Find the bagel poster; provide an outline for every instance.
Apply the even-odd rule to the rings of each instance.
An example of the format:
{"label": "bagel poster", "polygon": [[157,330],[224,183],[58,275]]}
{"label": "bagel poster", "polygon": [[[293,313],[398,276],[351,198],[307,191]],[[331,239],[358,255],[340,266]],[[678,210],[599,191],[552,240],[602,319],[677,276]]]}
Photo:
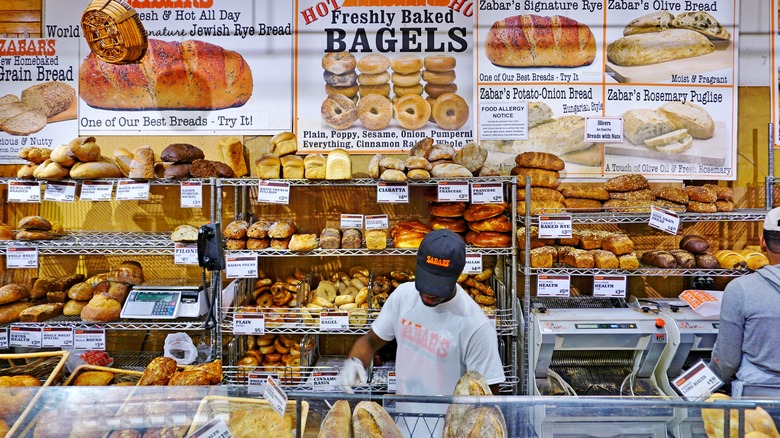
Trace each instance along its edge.
{"label": "bagel poster", "polygon": [[470,1],[449,8],[450,0],[424,0],[400,2],[392,0],[303,0],[297,2],[295,52],[295,130],[299,139],[299,149],[308,152],[328,150],[338,147],[354,151],[406,151],[424,136],[459,147],[474,139],[473,80],[473,47],[474,6]]}

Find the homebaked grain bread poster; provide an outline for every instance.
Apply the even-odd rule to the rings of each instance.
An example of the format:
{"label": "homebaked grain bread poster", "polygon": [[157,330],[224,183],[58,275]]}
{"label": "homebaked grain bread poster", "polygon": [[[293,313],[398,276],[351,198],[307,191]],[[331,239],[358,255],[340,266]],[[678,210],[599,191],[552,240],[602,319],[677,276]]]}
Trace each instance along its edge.
{"label": "homebaked grain bread poster", "polygon": [[[149,35],[149,49],[139,63],[121,65],[104,63],[88,50],[86,40],[82,41],[79,59],[79,134],[84,135],[128,135],[140,133],[174,135],[231,135],[274,134],[291,128],[292,106],[292,42],[291,7],[289,1],[273,0],[259,2],[236,0],[156,1],[129,0],[129,4],[135,8]],[[69,24],[79,24],[82,10],[70,2],[49,0],[47,4],[47,17],[55,21],[69,16]]]}
{"label": "homebaked grain bread poster", "polygon": [[475,5],[468,1],[449,8],[450,0],[427,0],[400,2],[389,0],[302,0],[297,3],[295,53],[295,131],[298,135],[299,149],[310,152],[344,148],[352,152],[407,150],[424,137],[459,147],[474,139],[473,78],[473,29]]}
{"label": "homebaked grain bread poster", "polygon": [[50,149],[69,141],[78,134],[76,115],[76,94],[78,75],[78,41],[74,36],[73,27],[44,26],[40,4],[37,9],[32,7],[24,11],[16,11],[14,15],[26,20],[26,24],[34,23],[37,33],[33,35],[26,33],[0,38],[0,148],[0,164],[19,164],[27,162],[19,157],[19,153],[23,148],[34,147]]}

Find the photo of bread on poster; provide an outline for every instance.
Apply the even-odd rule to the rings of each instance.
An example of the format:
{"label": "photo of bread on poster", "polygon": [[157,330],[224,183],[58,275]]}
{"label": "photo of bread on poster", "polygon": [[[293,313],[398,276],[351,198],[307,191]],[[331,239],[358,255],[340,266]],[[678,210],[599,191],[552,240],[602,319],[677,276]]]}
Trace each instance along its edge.
{"label": "photo of bread on poster", "polygon": [[733,18],[730,14],[704,11],[692,11],[674,12],[667,10],[658,10],[637,16],[635,11],[609,11],[607,31],[606,71],[619,83],[660,82],[685,83],[726,84],[733,82],[734,63],[732,34],[729,29],[733,29]]}

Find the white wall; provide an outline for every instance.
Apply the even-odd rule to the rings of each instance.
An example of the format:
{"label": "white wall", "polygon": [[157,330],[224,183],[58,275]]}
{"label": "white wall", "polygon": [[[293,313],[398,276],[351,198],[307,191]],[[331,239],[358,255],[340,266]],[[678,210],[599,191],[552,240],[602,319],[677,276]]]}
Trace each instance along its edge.
{"label": "white wall", "polygon": [[770,48],[770,14],[778,13],[771,10],[770,0],[741,0],[740,4],[739,67],[738,86],[770,86],[771,63]]}

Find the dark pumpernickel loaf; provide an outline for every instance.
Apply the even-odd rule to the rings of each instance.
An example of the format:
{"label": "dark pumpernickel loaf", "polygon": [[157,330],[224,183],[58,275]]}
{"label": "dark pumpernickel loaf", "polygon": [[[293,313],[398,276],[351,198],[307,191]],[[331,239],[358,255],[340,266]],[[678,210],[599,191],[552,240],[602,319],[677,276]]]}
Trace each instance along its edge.
{"label": "dark pumpernickel loaf", "polygon": [[196,160],[205,158],[204,152],[199,148],[193,145],[184,143],[175,143],[167,146],[160,154],[161,161],[177,163],[191,163]]}

